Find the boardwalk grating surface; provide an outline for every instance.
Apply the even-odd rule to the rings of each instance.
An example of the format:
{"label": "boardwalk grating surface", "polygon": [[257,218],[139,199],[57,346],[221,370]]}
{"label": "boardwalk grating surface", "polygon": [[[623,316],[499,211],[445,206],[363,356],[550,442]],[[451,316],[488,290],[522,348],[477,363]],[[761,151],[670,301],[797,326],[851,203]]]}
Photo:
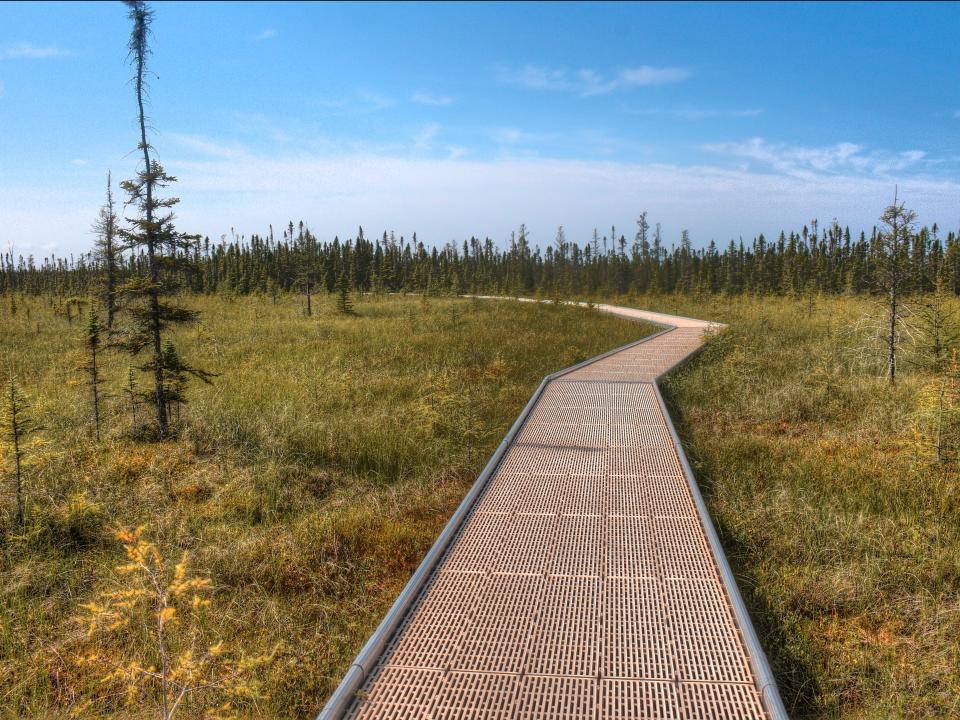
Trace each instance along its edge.
{"label": "boardwalk grating surface", "polygon": [[652,383],[658,376],[700,347],[706,323],[690,323],[556,378],[548,384],[469,515],[358,693],[347,717],[438,720],[519,718],[537,720],[628,718],[638,720],[758,720],[765,717],[749,657]]}

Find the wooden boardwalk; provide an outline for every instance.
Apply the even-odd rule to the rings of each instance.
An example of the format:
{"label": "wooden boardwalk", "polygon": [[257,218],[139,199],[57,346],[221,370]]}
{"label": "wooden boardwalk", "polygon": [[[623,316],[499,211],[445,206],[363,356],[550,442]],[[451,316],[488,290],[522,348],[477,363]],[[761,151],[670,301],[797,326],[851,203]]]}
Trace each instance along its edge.
{"label": "wooden boardwalk", "polygon": [[405,593],[352,668],[320,717],[444,720],[464,719],[597,720],[602,718],[755,720],[787,717],[654,380],[698,349],[711,323],[603,305],[600,310],[672,326],[669,330],[550,378],[542,386]]}

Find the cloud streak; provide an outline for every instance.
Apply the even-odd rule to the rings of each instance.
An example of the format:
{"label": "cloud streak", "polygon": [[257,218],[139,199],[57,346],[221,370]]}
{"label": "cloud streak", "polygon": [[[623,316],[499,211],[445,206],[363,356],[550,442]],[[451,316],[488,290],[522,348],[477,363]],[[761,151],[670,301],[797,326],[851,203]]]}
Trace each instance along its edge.
{"label": "cloud streak", "polygon": [[[595,226],[605,228],[614,223],[630,235],[637,213],[646,209],[663,227],[668,243],[677,240],[681,228],[689,228],[696,246],[764,233],[771,237],[783,229],[797,229],[812,218],[837,218],[852,229],[871,228],[898,181],[902,198],[919,212],[921,222],[955,226],[960,182],[903,171],[884,176],[864,174],[851,159],[870,154],[850,144],[831,147],[813,159],[800,152],[808,172],[783,172],[767,164],[762,168],[566,160],[528,157],[510,157],[484,161],[454,157],[436,158],[371,151],[280,155],[221,145],[190,136],[178,136],[177,152],[164,164],[181,179],[177,186],[179,227],[217,239],[232,227],[247,235],[303,218],[322,239],[352,236],[358,224],[376,233],[390,228],[409,237],[414,230],[429,245],[462,240],[473,234],[503,242],[521,221],[531,227],[533,242],[549,243],[558,225],[564,225],[571,239],[586,240]],[[0,213],[17,235],[0,235],[0,245],[15,236],[20,252],[38,254],[86,251],[91,241],[87,228],[102,199],[97,192],[53,193],[43,188],[13,187],[0,194]],[[427,125],[419,140],[433,146],[439,130]]]}
{"label": "cloud streak", "polygon": [[772,143],[762,138],[752,138],[746,141],[709,144],[702,146],[705,151],[745,160],[751,163],[791,177],[814,180],[822,176],[850,174],[857,176],[872,176],[884,178],[923,166],[927,154],[919,149],[896,152],[867,151],[863,146],[847,142],[826,146],[807,147],[785,143]]}
{"label": "cloud streak", "polygon": [[556,133],[538,132],[531,132],[512,127],[502,127],[491,130],[491,139],[499,145],[503,145],[514,146],[524,144],[539,144],[554,141],[559,137]]}
{"label": "cloud streak", "polygon": [[687,107],[671,108],[656,107],[652,108],[632,108],[625,111],[632,115],[645,116],[660,116],[695,121],[700,120],[724,118],[748,118],[757,117],[765,113],[765,108],[725,109]]}
{"label": "cloud streak", "polygon": [[5,59],[41,59],[66,56],[70,54],[70,51],[54,46],[39,46],[28,43],[19,43],[0,50],[0,58]]}
{"label": "cloud streak", "polygon": [[518,68],[499,67],[496,71],[497,79],[504,84],[534,90],[567,92],[586,97],[608,94],[617,91],[635,88],[659,86],[681,82],[691,77],[691,71],[685,68],[671,67],[640,66],[623,69],[613,75],[606,75],[592,69],[580,69],[573,72],[563,68],[551,68],[534,65],[526,65]]}
{"label": "cloud streak", "polygon": [[277,38],[279,34],[277,30],[271,28],[267,28],[253,35],[251,39],[255,41],[260,42],[272,39]]}
{"label": "cloud streak", "polygon": [[425,126],[418,132],[414,135],[413,144],[414,149],[418,151],[427,151],[432,149],[434,140],[441,129],[440,125],[435,123],[430,123]]}
{"label": "cloud streak", "polygon": [[185,150],[201,157],[210,157],[228,160],[238,159],[248,155],[248,150],[242,146],[236,145],[228,145],[216,142],[200,136],[182,133],[173,133],[168,136],[180,150]]}
{"label": "cloud streak", "polygon": [[455,102],[455,98],[451,96],[437,95],[420,91],[414,93],[411,97],[411,101],[416,104],[434,107],[438,107],[449,106]]}

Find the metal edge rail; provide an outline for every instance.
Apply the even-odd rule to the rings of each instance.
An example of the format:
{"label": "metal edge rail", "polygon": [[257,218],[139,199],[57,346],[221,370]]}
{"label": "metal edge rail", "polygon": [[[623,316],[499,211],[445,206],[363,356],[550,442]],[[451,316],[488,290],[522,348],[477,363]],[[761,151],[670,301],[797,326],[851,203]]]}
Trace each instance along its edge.
{"label": "metal edge rail", "polygon": [[[595,356],[545,376],[511,427],[427,554],[376,629],[367,641],[318,715],[316,720],[334,720],[341,717],[355,698],[355,693],[362,685],[368,673],[379,659],[383,650],[402,621],[451,541],[464,522],[495,471],[505,453],[522,427],[546,387],[552,380],[617,353],[672,331],[673,327],[663,323],[649,322],[665,329]],[[648,322],[638,318],[626,318],[638,322]]]}
{"label": "metal edge rail", "polygon": [[[675,325],[642,318],[619,316],[625,319],[657,326],[665,329],[545,376],[438,537],[386,615],[353,661],[336,689],[318,715],[316,720],[334,720],[340,717],[353,701],[367,674],[379,659],[385,646],[404,619],[407,611],[423,587],[454,536],[460,529],[508,449],[548,384],[553,380],[626,349],[639,345],[676,329]],[[659,388],[660,380],[700,352],[701,347],[657,376],[652,385],[686,478],[700,518],[747,649],[750,662],[756,676],[761,701],[773,720],[789,720],[768,660],[760,643],[701,493]],[[546,302],[532,299],[494,296],[464,296],[482,299],[504,299],[531,302]],[[590,308],[591,304],[565,301],[568,305]],[[593,304],[593,308],[600,312],[616,313]],[[713,322],[712,328],[721,329],[726,325]]]}
{"label": "metal edge rail", "polygon": [[[652,383],[658,403],[664,418],[698,512],[699,517],[714,556],[720,576],[726,590],[754,672],[761,701],[773,720],[789,720],[789,716],[783,703],[767,657],[760,642],[719,538],[659,387],[659,381],[696,356],[705,349],[702,343],[698,348],[659,374]],[[642,342],[672,331],[676,326],[650,319],[619,315],[625,319],[661,326],[666,330],[643,338]],[[617,315],[615,306],[607,304],[591,304],[597,311]],[[599,355],[580,365],[587,365],[638,343],[633,344]],[[724,328],[725,324],[712,322],[704,328],[705,332],[715,332]],[[586,303],[567,300],[566,304],[581,307],[591,307]],[[575,366],[555,373],[554,377],[571,372],[580,366]],[[544,302],[539,300],[517,299],[528,302]],[[675,316],[683,319],[696,320],[685,316]]]}
{"label": "metal edge rail", "polygon": [[332,720],[341,716],[354,699],[355,694],[365,680],[367,674],[379,658],[385,646],[406,615],[407,611],[429,578],[432,571],[463,523],[502,457],[518,432],[549,381],[546,377],[539,385],[444,528],[431,548],[381,622],[356,657],[336,689],[317,717],[317,720]]}
{"label": "metal edge rail", "polygon": [[660,407],[698,512],[699,518],[708,540],[722,581],[727,592],[738,626],[748,650],[748,657],[755,675],[761,701],[773,720],[790,720],[783,703],[767,657],[760,643],[749,614],[696,480],[687,458],[659,387],[660,380],[702,350],[702,346],[659,375],[652,384]]}

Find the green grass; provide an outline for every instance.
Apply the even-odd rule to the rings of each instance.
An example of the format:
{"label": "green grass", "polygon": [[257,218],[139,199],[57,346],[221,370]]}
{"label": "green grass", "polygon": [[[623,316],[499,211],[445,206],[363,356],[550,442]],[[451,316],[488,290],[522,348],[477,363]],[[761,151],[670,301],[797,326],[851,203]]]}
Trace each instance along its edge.
{"label": "green grass", "polygon": [[[338,317],[327,302],[313,320],[300,316],[297,300],[203,298],[203,325],[181,334],[186,357],[221,374],[212,387],[195,386],[180,440],[159,445],[128,440],[122,397],[110,398],[109,438],[98,448],[91,444],[85,387],[71,384],[79,331],[37,299],[11,319],[3,302],[0,332],[46,430],[29,477],[31,532],[4,545],[0,586],[0,705],[10,717],[56,717],[93,686],[70,662],[78,630],[65,620],[108,579],[120,548],[107,531],[114,524],[144,524],[171,556],[186,548],[215,582],[218,612],[209,631],[258,652],[284,642],[264,681],[268,697],[249,710],[263,717],[308,717],[315,713],[432,542],[543,374],[634,339],[650,329],[579,310],[498,302],[404,299],[362,300],[356,317]],[[624,304],[728,322],[730,327],[664,383],[664,392],[792,716],[843,720],[960,717],[960,433],[948,422],[949,462],[937,463],[931,454],[930,390],[938,385],[933,373],[906,365],[894,388],[852,352],[864,340],[852,329],[870,306],[858,299],[819,299],[811,309],[802,301],[782,298],[620,298]],[[114,393],[126,371],[126,359],[111,356],[108,373]],[[98,509],[70,506],[69,498],[82,489]]]}
{"label": "green grass", "polygon": [[673,297],[632,300],[636,306],[727,322],[730,327],[664,383],[664,393],[792,717],[799,718],[960,718],[960,476],[956,459],[960,437],[954,423],[947,442],[954,459],[940,465],[933,456],[929,390],[939,386],[934,374],[904,364],[900,382],[893,388],[878,374],[879,363],[864,365],[852,351],[864,340],[850,330],[872,307],[865,301],[852,299],[818,300],[811,318],[804,302],[778,298],[693,300]]}
{"label": "green grass", "polygon": [[[160,444],[131,439],[129,411],[121,392],[129,360],[114,354],[105,355],[106,438],[94,444],[87,389],[78,371],[81,324],[55,313],[44,298],[22,298],[13,317],[5,300],[0,311],[1,363],[11,363],[43,429],[34,436],[44,444],[30,450],[27,477],[28,529],[16,533],[6,464],[0,518],[6,538],[0,553],[0,715],[7,717],[62,717],[84,699],[103,693],[94,676],[75,662],[86,644],[76,608],[112,582],[123,556],[110,528],[141,525],[172,562],[188,549],[193,566],[213,579],[216,611],[205,622],[208,635],[254,653],[282,647],[263,677],[264,698],[245,709],[258,717],[309,717],[317,712],[447,520],[543,375],[640,337],[654,328],[578,309],[434,298],[363,298],[352,317],[335,313],[332,298],[322,298],[314,318],[303,317],[299,298],[206,298],[190,301],[203,312],[200,326],[178,332],[177,343],[188,361],[219,374],[212,386],[193,385],[178,439]],[[98,706],[98,713],[155,717],[148,703],[135,712],[115,700]],[[137,646],[141,637],[133,628],[116,639],[117,646]],[[183,717],[200,717],[200,702],[185,707]]]}

